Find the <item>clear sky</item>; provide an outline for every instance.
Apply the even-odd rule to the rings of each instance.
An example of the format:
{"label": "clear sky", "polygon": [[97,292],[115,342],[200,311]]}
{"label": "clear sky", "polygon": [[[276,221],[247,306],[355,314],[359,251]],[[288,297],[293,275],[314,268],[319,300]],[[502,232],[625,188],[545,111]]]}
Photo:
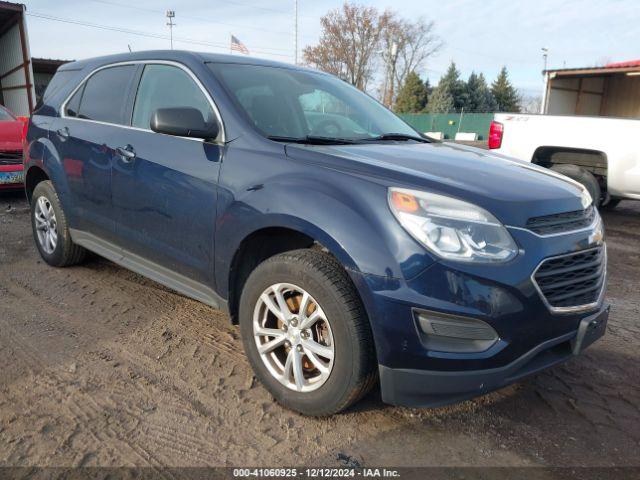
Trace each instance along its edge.
{"label": "clear sky", "polygon": [[[452,59],[466,78],[472,70],[484,73],[489,80],[493,79],[502,65],[507,65],[515,86],[533,94],[541,89],[542,47],[549,47],[549,67],[583,67],[613,61],[640,59],[640,0],[363,0],[359,3],[375,6],[381,10],[389,7],[408,18],[422,17],[435,21],[437,33],[446,44],[441,51],[427,62],[420,74],[435,83]],[[293,0],[136,0],[26,0],[29,35],[33,57],[75,59],[126,51],[129,44],[133,50],[169,48],[168,29],[164,13],[167,9],[175,9],[174,48],[228,53],[230,34],[237,36],[255,56],[293,63]],[[299,0],[299,48],[317,41],[320,31],[319,16],[343,3],[338,0]],[[65,23],[36,16],[43,15],[78,23]],[[154,38],[137,35],[130,31],[146,33]],[[112,28],[120,31],[101,29],[94,25]],[[89,23],[94,27],[78,24]]]}

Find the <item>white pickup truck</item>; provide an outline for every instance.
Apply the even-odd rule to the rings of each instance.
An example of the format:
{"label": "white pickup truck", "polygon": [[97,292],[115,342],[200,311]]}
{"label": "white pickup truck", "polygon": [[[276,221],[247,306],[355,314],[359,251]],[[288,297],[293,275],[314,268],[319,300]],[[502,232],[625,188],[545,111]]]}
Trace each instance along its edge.
{"label": "white pickup truck", "polygon": [[499,153],[550,168],[583,184],[588,190],[594,200],[594,204],[612,208],[623,199],[640,199],[640,120],[584,116],[512,114],[496,114],[489,133],[489,147]]}

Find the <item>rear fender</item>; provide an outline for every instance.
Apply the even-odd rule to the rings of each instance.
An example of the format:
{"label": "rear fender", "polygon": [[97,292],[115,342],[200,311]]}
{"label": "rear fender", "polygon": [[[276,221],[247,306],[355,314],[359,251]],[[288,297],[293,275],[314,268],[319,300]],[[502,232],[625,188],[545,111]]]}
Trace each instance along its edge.
{"label": "rear fender", "polygon": [[39,168],[44,171],[51,181],[62,204],[64,211],[73,226],[74,210],[70,197],[70,193],[67,175],[65,174],[63,161],[53,143],[45,136],[43,137],[38,137],[29,142],[27,151],[25,153],[25,178],[29,177],[29,170],[33,168]]}

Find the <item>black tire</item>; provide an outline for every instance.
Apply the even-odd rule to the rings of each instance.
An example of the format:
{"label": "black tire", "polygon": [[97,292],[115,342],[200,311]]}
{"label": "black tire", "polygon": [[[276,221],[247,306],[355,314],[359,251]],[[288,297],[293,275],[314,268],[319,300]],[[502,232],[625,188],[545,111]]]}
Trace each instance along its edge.
{"label": "black tire", "polygon": [[[51,182],[49,181],[42,181],[36,185],[32,195],[31,204],[31,221],[34,240],[42,258],[48,264],[55,267],[64,267],[74,265],[79,263],[85,258],[86,252],[84,248],[73,243],[70,234],[67,220],[63,210],[58,196]],[[40,198],[44,198],[52,208],[55,215],[55,227],[57,235],[57,241],[54,249],[50,252],[46,251],[45,247],[41,242],[38,236],[36,216],[37,212],[36,206]]]}
{"label": "black tire", "polygon": [[602,205],[601,209],[611,210],[617,207],[622,200],[623,199],[611,198],[606,204]]}
{"label": "black tire", "polygon": [[593,200],[593,205],[599,207],[602,200],[602,191],[598,181],[592,173],[581,167],[575,165],[565,164],[558,164],[550,167],[551,169],[572,179],[583,185],[590,194]]}
{"label": "black tire", "polygon": [[[250,275],[244,287],[240,301],[239,322],[245,351],[258,379],[281,405],[305,415],[324,416],[340,412],[359,400],[374,386],[377,380],[377,365],[373,338],[369,322],[360,298],[345,270],[332,256],[316,250],[296,250],[271,257],[258,266]],[[335,355],[331,372],[323,384],[315,390],[306,392],[295,391],[279,382],[270,372],[259,354],[254,335],[253,324],[254,310],[261,295],[266,289],[277,283],[290,283],[301,287],[313,297],[324,312],[333,332]]]}

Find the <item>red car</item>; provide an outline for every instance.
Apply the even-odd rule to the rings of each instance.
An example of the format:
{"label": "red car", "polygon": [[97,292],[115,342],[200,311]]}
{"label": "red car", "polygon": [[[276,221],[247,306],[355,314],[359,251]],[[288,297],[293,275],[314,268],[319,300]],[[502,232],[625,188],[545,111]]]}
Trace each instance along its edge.
{"label": "red car", "polygon": [[0,105],[0,190],[23,188],[24,177],[22,156],[23,150],[22,141],[24,129],[29,119],[25,117],[18,117],[4,107]]}

